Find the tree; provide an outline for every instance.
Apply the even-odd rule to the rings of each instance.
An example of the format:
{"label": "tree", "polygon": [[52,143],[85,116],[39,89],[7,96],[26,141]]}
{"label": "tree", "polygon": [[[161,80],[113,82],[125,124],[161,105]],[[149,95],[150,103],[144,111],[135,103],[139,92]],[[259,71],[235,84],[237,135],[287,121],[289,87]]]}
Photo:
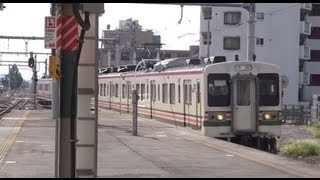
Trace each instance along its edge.
{"label": "tree", "polygon": [[21,85],[23,81],[23,79],[16,64],[14,64],[10,69],[9,75],[10,79],[10,85],[11,89],[16,89],[20,88]]}
{"label": "tree", "polygon": [[21,85],[21,89],[26,90],[28,88],[29,88],[30,85],[28,81],[23,80],[22,84]]}
{"label": "tree", "polygon": [[4,90],[7,90],[8,88],[8,75],[5,75],[5,77],[1,78],[1,82],[4,87]]}

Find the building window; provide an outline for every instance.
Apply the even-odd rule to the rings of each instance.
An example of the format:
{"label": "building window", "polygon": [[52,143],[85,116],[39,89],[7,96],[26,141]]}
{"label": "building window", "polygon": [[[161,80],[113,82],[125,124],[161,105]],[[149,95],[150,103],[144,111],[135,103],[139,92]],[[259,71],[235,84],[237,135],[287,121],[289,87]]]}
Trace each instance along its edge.
{"label": "building window", "polygon": [[240,48],[240,37],[224,37],[224,41],[223,48],[226,50],[239,50]]}
{"label": "building window", "polygon": [[212,18],[212,8],[210,7],[202,7],[202,11],[204,20],[211,20]]}
{"label": "building window", "polygon": [[320,39],[320,27],[311,27],[311,35],[307,38],[312,39]]}
{"label": "building window", "polygon": [[311,54],[310,52],[311,56],[310,61],[320,61],[320,50],[311,50]]}
{"label": "building window", "polygon": [[264,18],[264,13],[257,13],[257,19],[259,20],[263,20]]}
{"label": "building window", "polygon": [[103,84],[103,95],[106,96],[106,84]]}
{"label": "building window", "polygon": [[317,4],[313,3],[312,5],[312,9],[311,13],[308,14],[311,16],[320,16],[320,4]]}
{"label": "building window", "polygon": [[257,38],[256,40],[256,44],[259,45],[264,45],[264,39],[262,38]]}
{"label": "building window", "polygon": [[211,45],[211,32],[202,32],[201,35],[202,33],[203,44],[206,45],[207,45],[209,41],[209,45]]}
{"label": "building window", "polygon": [[225,12],[224,15],[224,24],[229,25],[235,25],[240,23],[241,17],[241,12]]}
{"label": "building window", "polygon": [[320,74],[310,74],[310,86],[320,86]]}

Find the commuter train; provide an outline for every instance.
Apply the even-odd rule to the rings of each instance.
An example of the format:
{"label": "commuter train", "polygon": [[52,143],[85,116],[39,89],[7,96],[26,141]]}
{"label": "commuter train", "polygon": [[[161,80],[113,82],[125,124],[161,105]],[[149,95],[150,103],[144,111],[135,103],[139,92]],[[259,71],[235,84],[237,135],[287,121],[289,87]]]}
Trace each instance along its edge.
{"label": "commuter train", "polygon": [[[169,59],[153,63],[143,63],[143,70],[137,71],[138,67],[125,66],[116,68],[105,68],[99,74],[98,81],[99,85],[98,100],[99,108],[110,109],[128,113],[132,113],[132,89],[135,89],[138,94],[138,115],[143,116],[179,126],[190,127],[200,131],[203,135],[240,143],[249,146],[254,146],[267,151],[276,152],[276,138],[280,137],[281,115],[281,93],[280,68],[273,64],[263,62],[251,61],[226,61],[225,57],[217,56],[210,58],[206,58],[203,62],[199,59],[187,59],[179,58]],[[42,83],[48,83],[48,80],[43,80]],[[44,90],[50,90],[49,86]]]}

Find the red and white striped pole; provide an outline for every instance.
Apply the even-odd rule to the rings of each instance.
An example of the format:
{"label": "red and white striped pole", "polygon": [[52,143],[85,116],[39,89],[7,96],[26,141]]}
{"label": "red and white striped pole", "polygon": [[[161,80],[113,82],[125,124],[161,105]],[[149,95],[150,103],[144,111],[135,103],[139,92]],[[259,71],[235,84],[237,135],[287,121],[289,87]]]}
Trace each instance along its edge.
{"label": "red and white striped pole", "polygon": [[74,17],[72,5],[71,3],[61,3],[61,11],[57,13],[56,20],[56,48],[57,52],[58,62],[60,62],[60,97],[59,95],[60,103],[60,108],[59,106],[60,113],[59,124],[58,122],[59,130],[59,135],[58,160],[59,158],[58,178],[63,177],[70,178],[75,177],[75,139],[76,135],[75,128],[74,116],[76,109],[74,101],[74,95],[76,91],[73,86],[73,82],[76,77],[75,76],[77,58],[78,36],[78,24],[76,18]]}

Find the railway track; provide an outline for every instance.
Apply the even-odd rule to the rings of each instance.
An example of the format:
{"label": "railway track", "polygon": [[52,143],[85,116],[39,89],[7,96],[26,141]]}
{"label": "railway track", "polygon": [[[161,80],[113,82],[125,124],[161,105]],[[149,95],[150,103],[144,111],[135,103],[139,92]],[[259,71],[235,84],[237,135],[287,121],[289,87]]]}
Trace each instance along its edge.
{"label": "railway track", "polygon": [[6,106],[5,108],[1,108],[0,111],[0,119],[5,116],[5,114],[9,113],[12,109],[15,109],[20,110],[24,109],[24,108],[28,102],[27,99],[18,99],[13,103],[8,102],[7,101]]}

